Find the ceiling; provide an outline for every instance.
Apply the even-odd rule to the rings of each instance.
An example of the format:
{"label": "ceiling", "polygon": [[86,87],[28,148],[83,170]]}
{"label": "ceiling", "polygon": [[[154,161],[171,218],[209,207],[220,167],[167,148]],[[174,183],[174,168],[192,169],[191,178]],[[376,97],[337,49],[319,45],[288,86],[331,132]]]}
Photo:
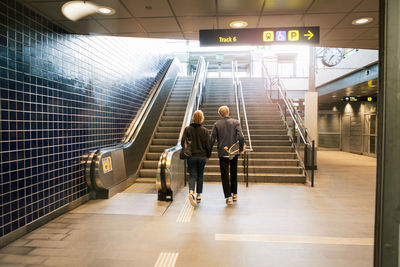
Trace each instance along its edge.
{"label": "ceiling", "polygon": [[342,101],[343,98],[347,96],[353,96],[357,97],[364,96],[376,96],[378,92],[377,78],[369,81],[365,82],[352,86],[339,90],[337,90],[328,94],[322,95],[319,96],[318,101],[319,104],[325,104],[334,102],[338,101]]}
{"label": "ceiling", "polygon": [[[67,1],[55,0],[19,0],[72,33],[87,34],[97,34],[121,36],[197,40],[199,29],[229,29],[229,23],[235,20],[245,20],[250,28],[313,26],[320,26],[320,46],[371,49],[378,49],[379,0],[91,0],[97,4],[111,7],[117,11],[114,15],[106,16],[98,14],[88,17],[76,22],[69,21],[61,14],[61,6]],[[372,17],[373,21],[369,24],[356,26],[351,24],[352,20],[363,17]]]}

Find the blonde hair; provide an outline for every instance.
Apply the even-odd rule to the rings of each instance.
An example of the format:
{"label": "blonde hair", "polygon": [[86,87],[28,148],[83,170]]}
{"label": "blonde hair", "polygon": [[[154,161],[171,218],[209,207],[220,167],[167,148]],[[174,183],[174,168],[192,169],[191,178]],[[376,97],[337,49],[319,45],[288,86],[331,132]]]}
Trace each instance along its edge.
{"label": "blonde hair", "polygon": [[221,106],[218,110],[218,112],[221,117],[225,117],[229,116],[229,110],[228,106],[224,105],[226,106]]}
{"label": "blonde hair", "polygon": [[202,111],[200,110],[196,110],[198,111],[195,111],[192,117],[193,122],[197,124],[201,124],[204,120],[204,116]]}

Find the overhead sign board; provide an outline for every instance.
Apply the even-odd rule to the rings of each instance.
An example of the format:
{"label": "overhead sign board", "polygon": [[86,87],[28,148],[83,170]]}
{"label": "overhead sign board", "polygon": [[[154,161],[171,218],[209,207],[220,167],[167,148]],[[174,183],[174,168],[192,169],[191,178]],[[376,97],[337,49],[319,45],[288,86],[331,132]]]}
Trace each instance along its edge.
{"label": "overhead sign board", "polygon": [[274,28],[257,28],[235,29],[207,30],[199,30],[199,36],[200,46],[221,46],[244,45],[258,45],[281,44],[319,44],[320,26],[316,26],[314,27],[296,27]]}
{"label": "overhead sign board", "polygon": [[361,101],[370,102],[374,102],[376,101],[376,97],[374,96],[354,97],[356,96],[347,96],[343,98],[342,101],[349,102],[363,102]]}

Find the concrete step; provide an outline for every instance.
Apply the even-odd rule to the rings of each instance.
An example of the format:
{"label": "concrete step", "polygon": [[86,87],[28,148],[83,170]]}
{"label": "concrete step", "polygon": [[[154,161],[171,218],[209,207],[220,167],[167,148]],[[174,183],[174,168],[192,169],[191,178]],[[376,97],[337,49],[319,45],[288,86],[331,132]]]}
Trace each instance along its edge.
{"label": "concrete step", "polygon": [[[297,159],[266,159],[254,158],[253,155],[249,154],[249,166],[299,166],[299,160]],[[210,158],[206,165],[214,165],[219,166],[219,158],[217,158],[213,157],[214,158]],[[238,166],[243,164],[243,159],[239,156],[238,162]]]}
{"label": "concrete step", "polygon": [[182,122],[184,118],[184,114],[183,114],[179,116],[172,116],[170,115],[166,116],[162,116],[161,121],[175,121]]}
{"label": "concrete step", "polygon": [[166,149],[171,147],[171,145],[151,145],[149,149],[149,152],[161,152],[161,153]]}
{"label": "concrete step", "polygon": [[161,121],[159,122],[159,126],[164,127],[181,127],[183,122],[182,123],[182,119],[181,121]]}
{"label": "concrete step", "polygon": [[[181,126],[177,127],[179,126],[173,126],[175,127],[169,126],[160,126],[157,128],[157,132],[170,133],[177,133],[177,132],[179,133],[181,129]],[[182,125],[182,122],[181,123]]]}
{"label": "concrete step", "polygon": [[[251,137],[252,141],[263,140],[290,140],[288,135],[286,134],[284,135],[251,135]],[[251,134],[251,129],[250,132]]]}
{"label": "concrete step", "polygon": [[264,146],[291,146],[292,144],[290,140],[252,140],[252,143],[253,147]]}
{"label": "concrete step", "polygon": [[136,183],[154,184],[155,186],[156,181],[156,177],[138,177],[135,182]]}
{"label": "concrete step", "polygon": [[175,146],[177,143],[177,139],[163,139],[155,138],[153,139],[151,144],[154,145],[162,145]]}
{"label": "concrete step", "polygon": [[279,146],[280,145],[276,146],[257,146],[253,145],[253,147],[252,147],[254,152],[293,152],[293,147],[291,146],[283,146],[285,145]]}
{"label": "concrete step", "polygon": [[158,160],[145,160],[143,164],[143,169],[157,169],[158,167]]}
{"label": "concrete step", "polygon": [[146,153],[146,160],[154,160],[158,161],[160,158],[162,153],[160,152],[150,152]]}
{"label": "concrete step", "polygon": [[140,177],[143,178],[153,178],[155,183],[155,181],[157,173],[157,169],[150,169],[142,168],[139,173]]}
{"label": "concrete step", "polygon": [[[266,182],[276,183],[304,183],[306,182],[306,178],[304,175],[300,174],[289,174],[271,173],[267,174],[263,173],[259,174],[250,174],[249,172],[249,182],[261,182],[268,183]],[[221,181],[221,177],[219,172],[209,172],[204,174],[204,181],[212,181],[219,182]],[[245,181],[245,177],[243,173],[238,173],[238,180],[239,182],[243,182]]]}
{"label": "concrete step", "polygon": [[163,133],[165,132],[156,132],[155,137],[155,138],[159,139],[157,138],[166,139],[173,139],[177,141],[179,137],[179,132]]}
{"label": "concrete step", "polygon": [[166,106],[165,111],[176,111],[185,112],[186,110],[187,105],[185,106]]}
{"label": "concrete step", "polygon": [[[253,166],[249,165],[249,174],[256,174],[265,173],[263,174],[272,173],[293,174],[300,174],[302,173],[302,169],[300,167],[296,166]],[[205,168],[205,172],[218,172],[221,170],[220,169],[219,165],[206,165]],[[239,164],[238,165],[238,172],[242,172],[245,170],[244,169],[243,165]]]}

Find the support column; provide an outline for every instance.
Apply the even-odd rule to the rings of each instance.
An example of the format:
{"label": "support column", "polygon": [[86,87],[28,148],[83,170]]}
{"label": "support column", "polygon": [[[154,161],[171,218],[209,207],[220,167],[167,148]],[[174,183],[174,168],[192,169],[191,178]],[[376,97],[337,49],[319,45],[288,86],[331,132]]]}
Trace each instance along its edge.
{"label": "support column", "polygon": [[305,95],[305,125],[312,139],[315,140],[315,146],[318,147],[318,93],[315,88],[315,48],[310,46],[309,67],[309,91]]}
{"label": "support column", "polygon": [[399,251],[400,203],[400,172],[399,168],[400,142],[400,64],[400,15],[399,17],[400,3],[398,0],[380,0],[380,40],[379,45],[380,49],[379,64],[378,122],[378,142],[377,165],[377,180],[375,236],[374,266],[378,267],[395,266],[400,266]]}

